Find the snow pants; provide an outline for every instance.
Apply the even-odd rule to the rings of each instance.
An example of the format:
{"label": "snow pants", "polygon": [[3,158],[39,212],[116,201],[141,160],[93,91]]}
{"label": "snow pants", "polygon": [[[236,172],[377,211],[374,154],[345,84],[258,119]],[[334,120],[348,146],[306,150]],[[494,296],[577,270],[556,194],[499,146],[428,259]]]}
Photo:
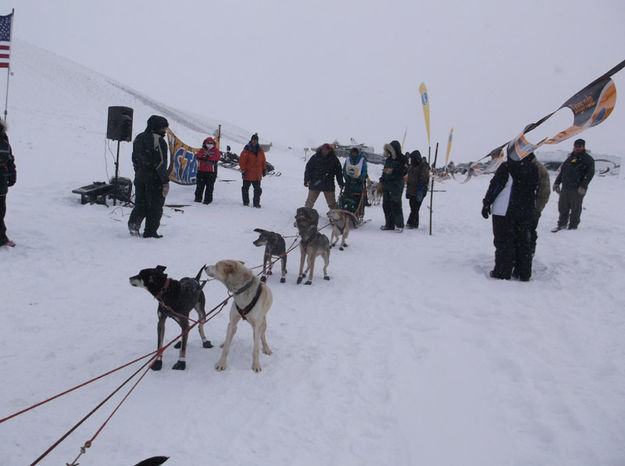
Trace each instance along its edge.
{"label": "snow pants", "polygon": [[579,194],[576,189],[562,189],[559,195],[558,207],[559,213],[558,228],[567,228],[567,223],[569,229],[575,229],[579,226],[584,195]]}
{"label": "snow pants", "polygon": [[0,245],[3,245],[8,242],[9,239],[6,235],[6,227],[5,223],[4,218],[6,214],[6,195],[0,195]]}
{"label": "snow pants", "polygon": [[241,189],[242,193],[242,200],[244,205],[249,205],[249,189],[251,184],[253,187],[253,205],[256,207],[260,207],[260,198],[262,193],[261,182],[260,180],[256,180],[252,181],[248,180],[243,180],[243,184]]}
{"label": "snow pants", "polygon": [[202,171],[198,171],[197,174],[195,196],[195,202],[202,202],[202,198],[204,204],[210,204],[213,199],[213,191],[217,173],[215,172]]}
{"label": "snow pants", "polygon": [[135,189],[135,205],[129,217],[128,223],[129,229],[138,231],[141,224],[145,218],[145,223],[144,236],[150,236],[156,234],[159,227],[161,218],[163,213],[163,207],[165,199],[163,196],[163,186],[160,180],[156,174],[138,172],[134,179]]}
{"label": "snow pants", "polygon": [[531,235],[533,219],[532,215],[516,216],[507,215],[503,216],[493,215],[492,217],[495,253],[495,266],[493,272],[494,277],[504,279],[510,279],[512,274],[513,267],[515,268],[520,280],[525,281],[530,280],[532,269],[532,250]]}

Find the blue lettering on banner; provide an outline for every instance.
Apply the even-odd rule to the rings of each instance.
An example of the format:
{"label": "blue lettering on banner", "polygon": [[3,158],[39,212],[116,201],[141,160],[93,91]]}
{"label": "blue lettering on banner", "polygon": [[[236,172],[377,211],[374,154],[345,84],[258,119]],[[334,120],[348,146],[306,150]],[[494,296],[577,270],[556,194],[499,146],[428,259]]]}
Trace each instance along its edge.
{"label": "blue lettering on banner", "polygon": [[174,155],[174,163],[173,172],[174,176],[180,183],[187,184],[193,184],[196,182],[197,172],[197,161],[193,153],[181,147],[176,152]]}

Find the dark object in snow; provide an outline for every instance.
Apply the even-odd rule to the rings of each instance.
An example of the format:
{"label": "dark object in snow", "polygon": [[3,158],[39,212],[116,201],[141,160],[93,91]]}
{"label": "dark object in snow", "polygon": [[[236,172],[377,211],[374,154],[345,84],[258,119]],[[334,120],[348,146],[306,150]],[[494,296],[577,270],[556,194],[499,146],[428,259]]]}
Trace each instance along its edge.
{"label": "dark object in snow", "polygon": [[81,194],[81,204],[94,203],[106,205],[106,197],[113,190],[113,185],[103,182],[94,182],[91,184],[72,190],[72,193]]}
{"label": "dark object in snow", "polygon": [[167,461],[169,457],[160,456],[156,456],[144,460],[136,464],[135,466],[157,466],[162,464]]}

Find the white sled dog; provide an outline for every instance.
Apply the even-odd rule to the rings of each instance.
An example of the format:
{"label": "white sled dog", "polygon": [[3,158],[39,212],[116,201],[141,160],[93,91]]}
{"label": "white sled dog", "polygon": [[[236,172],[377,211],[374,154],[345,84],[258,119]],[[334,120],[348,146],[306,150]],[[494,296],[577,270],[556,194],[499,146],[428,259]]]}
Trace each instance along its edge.
{"label": "white sled dog", "polygon": [[252,371],[261,372],[261,366],[259,360],[259,347],[262,342],[263,353],[268,355],[272,354],[265,337],[266,327],[266,315],[273,302],[272,292],[252,271],[245,267],[242,262],[231,260],[221,260],[214,265],[206,266],[204,270],[207,275],[222,282],[233,296],[233,302],[230,312],[230,318],[221,356],[215,366],[215,370],[222,371],[226,369],[226,361],[232,340],[235,333],[240,319],[247,320],[253,328],[253,346]]}

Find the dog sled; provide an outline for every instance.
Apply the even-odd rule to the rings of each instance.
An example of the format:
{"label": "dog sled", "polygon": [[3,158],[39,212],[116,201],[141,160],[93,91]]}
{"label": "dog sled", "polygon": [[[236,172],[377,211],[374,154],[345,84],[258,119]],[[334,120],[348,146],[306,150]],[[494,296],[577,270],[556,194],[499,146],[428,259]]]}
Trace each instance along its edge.
{"label": "dog sled", "polygon": [[357,228],[364,223],[364,212],[366,193],[366,185],[361,183],[347,182],[339,195],[338,205],[338,209],[341,210],[350,215],[350,224],[351,228]]}

